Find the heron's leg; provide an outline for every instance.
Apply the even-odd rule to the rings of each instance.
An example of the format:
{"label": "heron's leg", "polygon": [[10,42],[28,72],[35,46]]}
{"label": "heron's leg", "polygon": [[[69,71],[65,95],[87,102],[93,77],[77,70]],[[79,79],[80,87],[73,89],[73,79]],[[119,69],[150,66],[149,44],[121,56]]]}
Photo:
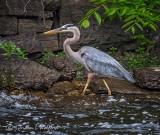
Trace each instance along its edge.
{"label": "heron's leg", "polygon": [[110,96],[111,95],[111,91],[106,81],[103,79],[103,81],[108,90],[108,95]]}
{"label": "heron's leg", "polygon": [[88,73],[87,77],[87,81],[84,88],[82,92],[82,95],[84,95],[87,88],[92,79],[94,75],[92,73]]}

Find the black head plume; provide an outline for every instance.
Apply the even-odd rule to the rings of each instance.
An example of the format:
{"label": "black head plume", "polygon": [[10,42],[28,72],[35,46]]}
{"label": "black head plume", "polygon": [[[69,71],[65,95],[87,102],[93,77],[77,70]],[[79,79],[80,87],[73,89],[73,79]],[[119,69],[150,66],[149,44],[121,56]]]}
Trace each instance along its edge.
{"label": "black head plume", "polygon": [[76,25],[72,24],[67,24],[65,25],[64,25],[60,28],[64,28],[73,27]]}

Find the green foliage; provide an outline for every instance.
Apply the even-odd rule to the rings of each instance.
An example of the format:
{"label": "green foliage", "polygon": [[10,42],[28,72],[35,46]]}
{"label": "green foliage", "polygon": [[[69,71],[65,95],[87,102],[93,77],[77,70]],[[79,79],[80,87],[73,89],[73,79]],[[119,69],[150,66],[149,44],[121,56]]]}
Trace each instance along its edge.
{"label": "green foliage", "polygon": [[51,51],[47,51],[43,53],[41,59],[40,58],[40,63],[43,64],[53,56],[53,53]]}
{"label": "green foliage", "polygon": [[158,58],[156,56],[152,56],[152,57],[147,56],[145,48],[141,47],[139,47],[135,50],[136,52],[136,54],[131,53],[127,52],[124,53],[126,58],[127,58],[128,64],[128,69],[132,70],[136,68],[143,67],[155,67],[159,66],[158,63]]}
{"label": "green foliage", "polygon": [[84,81],[84,77],[82,76],[82,72],[84,68],[83,67],[81,64],[76,64],[77,73],[76,76],[76,80],[83,81]]}
{"label": "green foliage", "polygon": [[117,52],[119,50],[115,47],[111,47],[111,49],[110,47],[108,53],[111,54],[113,54]]}
{"label": "green foliage", "polygon": [[[82,27],[86,28],[90,26],[90,17],[94,17],[96,22],[100,25],[101,24],[107,19],[113,20],[117,16],[121,22],[123,22],[122,28],[123,28],[125,32],[131,32],[134,36],[130,37],[134,39],[139,43],[140,47],[139,47],[135,50],[136,54],[126,52],[125,55],[127,57],[129,69],[139,68],[137,67],[160,66],[156,63],[158,63],[158,58],[153,56],[149,58],[147,51],[153,47],[153,42],[147,37],[142,33],[144,33],[148,30],[151,30],[156,31],[158,28],[157,24],[160,22],[160,0],[153,0],[155,1],[147,0],[90,0],[88,1],[94,4],[94,8],[91,8],[82,19],[80,22],[81,26]],[[109,53],[112,54],[116,52],[117,51],[115,47],[111,47],[110,49],[109,47]]]}
{"label": "green foliage", "polygon": [[130,37],[134,39],[136,40],[137,40],[137,41],[140,45],[144,45],[151,46],[153,45],[152,41],[147,38],[142,34],[140,34]]}
{"label": "green foliage", "polygon": [[160,1],[158,0],[150,1],[152,0],[88,0],[92,3],[96,5],[95,8],[90,9],[86,14],[84,18],[80,21],[82,27],[86,28],[90,26],[89,18],[93,15],[96,20],[98,24],[101,24],[107,18],[109,18],[111,20],[117,16],[124,24],[123,24],[122,28],[124,28],[126,32],[129,31],[130,31],[134,34],[135,34],[137,29],[141,30],[142,32],[145,28],[149,28],[155,31],[156,31],[158,27],[157,27],[156,23],[159,22],[160,22]]}
{"label": "green foliage", "polygon": [[16,44],[10,41],[1,41],[0,44],[0,48],[4,50],[5,52],[3,55],[7,56],[7,58],[12,57],[10,56],[14,54],[24,59],[27,59],[25,53],[25,52],[15,45]]}
{"label": "green foliage", "polygon": [[59,52],[55,55],[60,58],[64,58],[65,56],[65,52]]}
{"label": "green foliage", "polygon": [[8,88],[10,91],[11,89],[15,84],[14,80],[14,76],[12,72],[11,63],[11,57],[12,55],[16,55],[24,59],[27,59],[24,51],[17,47],[13,42],[9,41],[10,42],[6,41],[1,41],[0,44],[0,49],[3,49],[5,51],[3,55],[2,53],[2,55],[6,56],[7,60],[8,67],[7,71],[8,69],[8,74],[5,73],[5,74],[1,76],[2,83],[2,87],[4,88]]}
{"label": "green foliage", "polygon": [[6,75],[2,75],[1,77],[2,81],[2,87],[5,88],[7,87],[7,79]]}

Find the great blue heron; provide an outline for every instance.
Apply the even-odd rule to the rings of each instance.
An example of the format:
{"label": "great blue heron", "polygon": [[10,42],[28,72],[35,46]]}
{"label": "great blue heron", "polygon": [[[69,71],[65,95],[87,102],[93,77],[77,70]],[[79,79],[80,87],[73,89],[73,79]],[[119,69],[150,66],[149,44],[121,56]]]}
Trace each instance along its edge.
{"label": "great blue heron", "polygon": [[[123,78],[126,79],[132,83],[135,83],[135,81],[131,74],[127,71],[120,65],[118,61],[117,61],[113,58],[107,54],[99,50],[89,46],[85,46],[80,49],[79,51],[75,52],[71,49],[70,45],[71,45],[77,42],[80,38],[80,32],[78,28],[75,25],[71,24],[67,24],[59,28],[45,32],[44,34],[47,35],[59,33],[64,32],[72,32],[73,34],[73,38],[68,38],[64,41],[63,45],[64,51],[69,58],[70,59],[75,62],[80,64],[84,66],[84,67],[88,72],[87,82],[86,83],[84,88],[82,92],[82,95],[84,95],[86,90],[94,75],[101,75],[119,78]],[[108,90],[108,95],[111,95],[111,91],[108,85],[104,79],[103,80],[103,81]]]}

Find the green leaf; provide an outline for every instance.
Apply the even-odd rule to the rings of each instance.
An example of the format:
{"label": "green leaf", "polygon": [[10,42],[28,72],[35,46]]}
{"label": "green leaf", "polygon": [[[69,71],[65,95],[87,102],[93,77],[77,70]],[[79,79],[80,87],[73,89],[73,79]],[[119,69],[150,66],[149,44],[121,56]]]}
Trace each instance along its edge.
{"label": "green leaf", "polygon": [[117,14],[120,20],[122,21],[122,17],[120,13],[119,12],[118,10],[117,13]]}
{"label": "green leaf", "polygon": [[127,22],[133,19],[134,17],[135,19],[137,15],[131,15],[125,19],[124,22]]}
{"label": "green leaf", "polygon": [[92,14],[94,11],[95,13],[95,8],[93,8],[89,10],[86,14],[86,16],[88,16]]}
{"label": "green leaf", "polygon": [[149,4],[149,8],[154,8],[156,4],[154,3],[156,2],[152,2]]}
{"label": "green leaf", "polygon": [[110,10],[108,10],[108,16],[111,16],[116,13],[117,9],[115,8],[110,8]]}
{"label": "green leaf", "polygon": [[102,18],[101,20],[101,15],[97,12],[95,12],[94,15],[99,25],[101,24]]}
{"label": "green leaf", "polygon": [[123,25],[122,28],[127,27],[129,25],[130,25],[136,21],[132,20],[128,22]]}
{"label": "green leaf", "polygon": [[89,27],[90,23],[88,19],[85,19],[82,23],[81,25],[85,28]]}
{"label": "green leaf", "polygon": [[109,8],[105,5],[103,3],[102,5],[106,12],[107,11],[108,11]]}
{"label": "green leaf", "polygon": [[135,23],[140,30],[143,31],[143,30],[142,26],[138,23],[137,22]]}
{"label": "green leaf", "polygon": [[135,28],[134,25],[131,29],[133,34],[135,34]]}
{"label": "green leaf", "polygon": [[118,2],[126,2],[126,0],[118,0]]}
{"label": "green leaf", "polygon": [[157,30],[156,25],[152,24],[149,24],[149,25],[155,32]]}
{"label": "green leaf", "polygon": [[121,16],[125,15],[127,13],[128,7],[123,7],[125,8],[121,9],[121,13],[120,11]]}

